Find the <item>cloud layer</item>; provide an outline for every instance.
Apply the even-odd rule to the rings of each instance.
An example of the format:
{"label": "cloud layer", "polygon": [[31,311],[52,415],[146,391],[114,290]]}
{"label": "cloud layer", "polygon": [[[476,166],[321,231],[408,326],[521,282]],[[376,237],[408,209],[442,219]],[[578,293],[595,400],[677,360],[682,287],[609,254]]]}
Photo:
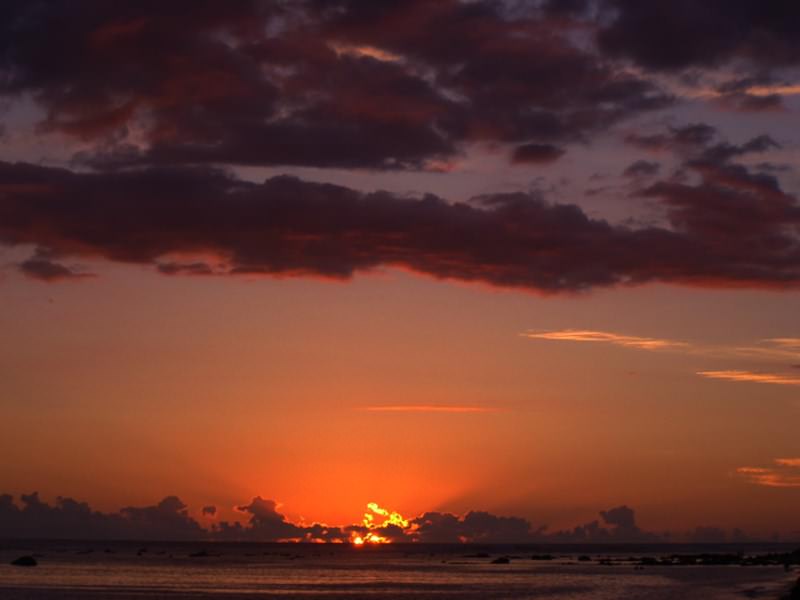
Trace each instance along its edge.
{"label": "cloud layer", "polygon": [[753,0],[712,3],[713,10],[689,1],[640,3],[622,0],[510,3],[460,0],[244,2],[212,4],[82,0],[67,4],[34,0],[6,2],[0,12],[0,96],[21,104],[37,119],[36,135],[63,134],[79,143],[70,171],[23,164],[0,163],[0,243],[36,245],[35,255],[18,265],[24,274],[44,281],[83,280],[91,275],[69,260],[85,257],[151,265],[168,275],[254,274],[343,278],[381,267],[397,267],[436,277],[552,293],[655,282],[732,287],[796,288],[800,282],[800,206],[766,167],[746,167],[736,161],[778,149],[776,141],[763,134],[741,144],[728,143],[708,124],[671,125],[664,131],[630,133],[625,140],[639,150],[668,152],[681,163],[671,174],[652,161],[636,160],[625,171],[633,198],[656,208],[655,225],[633,228],[590,216],[573,203],[550,203],[539,193],[497,193],[459,202],[430,195],[414,198],[279,177],[258,183],[237,180],[218,168],[246,165],[352,169],[445,171],[477,145],[503,155],[512,163],[543,168],[622,121],[672,106],[681,85],[738,104],[778,100],[797,86],[782,79],[785,70],[800,66],[797,5],[777,2],[773,9]]}
{"label": "cloud layer", "polygon": [[735,0],[698,4],[687,0],[640,3],[633,0],[534,1],[525,3],[446,0],[433,3],[425,0],[360,2],[350,0],[278,2],[250,0],[215,5],[179,0],[170,3],[84,0],[67,4],[33,0],[4,2],[0,30],[0,95],[32,97],[44,111],[41,128],[103,143],[80,158],[93,165],[211,163],[393,169],[418,168],[458,156],[466,145],[477,142],[508,145],[516,162],[549,162],[564,154],[559,145],[579,141],[624,119],[670,105],[675,98],[648,74],[720,69],[736,64],[737,77],[719,89],[726,102],[748,109],[779,106],[781,93],[753,94],[751,88],[787,88],[772,72],[800,64],[799,10],[794,3]]}
{"label": "cloud layer", "polygon": [[516,145],[515,160],[552,162],[564,152],[552,144],[575,141],[624,118],[668,105],[672,99],[659,86],[601,58],[573,38],[588,29],[584,19],[531,5],[531,10],[511,11],[503,3],[446,1],[376,2],[270,2],[248,1],[216,5],[179,1],[169,3],[83,0],[65,5],[37,0],[4,4],[0,34],[0,92],[10,96],[31,95],[45,112],[42,128],[103,143],[79,158],[96,166],[143,164],[218,163],[388,169],[425,168],[428,163],[457,157],[464,145],[476,142]]}
{"label": "cloud layer", "polygon": [[34,257],[20,265],[25,274],[45,280],[72,279],[82,274],[58,262],[65,257],[101,258],[115,262],[148,264],[169,275],[226,275],[317,276],[340,279],[383,267],[396,267],[439,278],[527,289],[545,293],[574,292],[600,287],[665,282],[699,285],[795,288],[800,284],[800,240],[794,232],[800,222],[800,206],[768,176],[750,174],[744,167],[707,160],[688,165],[701,177],[698,184],[659,181],[640,192],[661,202],[671,227],[630,228],[591,218],[575,205],[549,203],[535,193],[513,193],[479,196],[467,202],[449,202],[433,195],[411,198],[387,192],[364,193],[337,185],[313,183],[286,176],[271,178],[259,184],[236,179],[217,169],[180,167],[84,174],[26,164],[0,163],[0,242],[11,245],[32,244],[38,248]]}
{"label": "cloud layer", "polygon": [[[483,511],[470,511],[462,515],[444,512],[427,512],[409,520],[370,502],[362,522],[340,526],[331,526],[319,523],[308,524],[292,522],[279,512],[277,502],[259,497],[235,509],[248,517],[245,522],[212,522],[206,528],[190,515],[188,507],[176,496],[168,496],[156,505],[141,507],[126,507],[115,513],[105,513],[93,510],[87,503],[59,496],[53,505],[43,502],[36,493],[22,495],[18,505],[10,494],[0,494],[0,530],[6,538],[27,539],[39,538],[83,540],[204,540],[273,542],[278,541],[346,543],[373,538],[387,542],[507,544],[514,543],[633,543],[682,540],[717,541],[726,533],[717,527],[701,527],[690,533],[658,534],[642,530],[637,524],[634,510],[624,505],[599,512],[599,519],[577,526],[570,530],[548,531],[546,526],[535,527],[528,519],[514,516],[501,516]],[[767,481],[766,470],[739,469],[741,475]],[[207,521],[218,513],[217,506],[203,506],[199,514]],[[796,487],[796,480],[783,480],[783,487]],[[705,530],[713,532],[713,536],[702,536]],[[780,468],[793,469],[795,464],[784,465]],[[799,459],[781,459],[792,462]]]}

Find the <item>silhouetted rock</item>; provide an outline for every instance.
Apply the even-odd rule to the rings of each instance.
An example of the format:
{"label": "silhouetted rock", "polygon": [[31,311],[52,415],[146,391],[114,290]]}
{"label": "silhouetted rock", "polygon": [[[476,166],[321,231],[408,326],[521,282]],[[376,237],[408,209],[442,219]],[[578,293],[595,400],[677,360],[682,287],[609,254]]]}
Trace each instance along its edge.
{"label": "silhouetted rock", "polygon": [[580,555],[577,560],[583,562],[591,561],[592,560],[590,556],[584,555]]}
{"label": "silhouetted rock", "polygon": [[14,566],[27,567],[37,566],[37,560],[32,556],[21,556],[9,563]]}
{"label": "silhouetted rock", "polygon": [[208,557],[211,556],[206,550],[200,550],[200,551],[192,553],[189,554],[189,557],[196,558]]}
{"label": "silhouetted rock", "polygon": [[491,564],[509,564],[511,560],[507,557],[499,557],[491,561]]}

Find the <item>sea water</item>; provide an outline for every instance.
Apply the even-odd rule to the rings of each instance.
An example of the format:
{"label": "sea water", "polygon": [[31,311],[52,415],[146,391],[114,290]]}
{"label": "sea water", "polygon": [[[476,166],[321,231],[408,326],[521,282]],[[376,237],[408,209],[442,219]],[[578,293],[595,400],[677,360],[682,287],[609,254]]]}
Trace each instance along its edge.
{"label": "sea water", "polygon": [[[311,598],[330,600],[342,598],[499,599],[505,598],[614,600],[639,599],[722,600],[736,598],[780,598],[800,573],[786,572],[782,567],[732,566],[640,566],[636,558],[644,556],[657,557],[676,553],[735,552],[755,553],[792,550],[785,547],[708,547],[536,546],[480,546],[394,545],[355,547],[349,545],[86,542],[37,541],[0,543],[0,600],[85,599],[142,600],[152,598],[178,599],[253,599],[265,597]],[[38,565],[34,567],[15,567],[8,564],[20,555],[35,555]],[[496,564],[491,561],[501,556],[509,557],[509,564]],[[553,557],[542,561],[543,552]]]}

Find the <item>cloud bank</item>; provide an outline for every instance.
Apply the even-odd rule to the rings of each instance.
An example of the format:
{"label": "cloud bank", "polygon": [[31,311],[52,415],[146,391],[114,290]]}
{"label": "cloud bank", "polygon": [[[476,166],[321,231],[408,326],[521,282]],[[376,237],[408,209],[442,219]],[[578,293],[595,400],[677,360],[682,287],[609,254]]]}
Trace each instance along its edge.
{"label": "cloud bank", "polygon": [[385,267],[400,268],[438,278],[525,289],[542,293],[577,292],[603,287],[661,282],[711,286],[797,288],[800,284],[800,205],[769,176],[753,174],[739,165],[705,160],[687,164],[701,179],[696,185],[661,180],[640,192],[660,202],[671,226],[632,228],[589,217],[577,205],[549,203],[536,193],[510,193],[479,196],[467,202],[450,202],[433,195],[412,198],[387,192],[364,193],[342,186],[309,182],[287,176],[273,177],[259,184],[237,179],[217,169],[201,167],[149,168],[143,170],[83,173],[19,163],[0,163],[0,244],[36,246],[36,255],[19,266],[27,276],[48,280],[79,278],[82,274],[64,265],[62,260],[82,257],[149,265],[169,275],[230,275],[311,276],[339,279]]}
{"label": "cloud bank", "polygon": [[[19,504],[8,494],[0,494],[0,529],[4,539],[31,539],[40,538],[73,540],[246,541],[269,542],[359,543],[373,541],[396,543],[498,544],[527,543],[639,543],[677,541],[740,541],[746,537],[738,529],[729,534],[718,527],[702,526],[687,532],[657,534],[639,528],[633,508],[623,505],[599,512],[599,519],[577,526],[570,530],[549,531],[546,525],[534,526],[526,517],[502,516],[483,511],[470,511],[462,515],[445,512],[427,512],[409,519],[370,503],[361,522],[340,526],[292,522],[279,512],[277,502],[259,497],[235,509],[247,516],[246,522],[212,522],[204,526],[189,514],[188,508],[177,496],[169,496],[153,506],[126,507],[115,513],[105,513],[92,509],[87,503],[59,496],[53,505],[43,502],[35,492],[21,495]],[[797,468],[797,459],[778,459],[773,470],[748,468],[738,469],[739,474],[754,483],[783,487],[798,487],[797,476],[782,474]],[[203,506],[200,511],[201,518],[207,521],[219,512],[216,506]]]}
{"label": "cloud bank", "polygon": [[[735,162],[778,149],[777,142],[764,134],[737,145],[726,141],[708,124],[671,125],[664,131],[631,133],[625,140],[639,150],[669,152],[681,162],[672,174],[653,161],[637,160],[624,171],[633,198],[656,208],[658,225],[631,227],[592,217],[574,203],[551,203],[539,193],[495,193],[460,201],[429,195],[413,197],[277,177],[258,183],[236,179],[223,169],[241,166],[446,171],[476,146],[504,155],[510,163],[537,169],[561,160],[575,144],[585,144],[621,122],[675,105],[679,89],[708,90],[732,104],[777,103],[797,86],[783,77],[800,63],[797,4],[739,0],[711,3],[611,0],[504,2],[442,0],[356,2],[352,0],[219,3],[81,0],[65,3],[34,0],[5,2],[0,10],[0,98],[21,104],[34,117],[36,136],[59,134],[77,143],[70,170],[7,162],[0,164],[0,244],[35,246],[34,255],[17,265],[26,276],[48,282],[85,280],[90,274],[74,261],[85,257],[149,265],[166,275],[225,275],[314,276],[341,279],[380,268],[402,268],[434,277],[549,293],[572,293],[603,287],[661,282],[703,286],[796,289],[800,283],[800,205],[768,169]],[[2,124],[7,137],[16,122]]]}

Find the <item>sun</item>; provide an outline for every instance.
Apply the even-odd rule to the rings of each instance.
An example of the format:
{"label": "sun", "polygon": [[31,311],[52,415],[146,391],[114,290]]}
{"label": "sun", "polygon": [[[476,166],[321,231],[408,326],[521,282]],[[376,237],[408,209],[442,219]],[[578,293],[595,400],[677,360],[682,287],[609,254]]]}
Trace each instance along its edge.
{"label": "sun", "polygon": [[[364,513],[363,524],[364,531],[360,534],[353,532],[351,539],[351,543],[356,546],[362,546],[366,544],[386,544],[391,543],[391,539],[381,534],[386,527],[393,526],[396,528],[405,529],[409,528],[409,521],[396,512],[392,512],[381,507],[376,502],[371,502],[367,504],[368,511]],[[383,520],[376,519],[376,515],[382,517]]]}

